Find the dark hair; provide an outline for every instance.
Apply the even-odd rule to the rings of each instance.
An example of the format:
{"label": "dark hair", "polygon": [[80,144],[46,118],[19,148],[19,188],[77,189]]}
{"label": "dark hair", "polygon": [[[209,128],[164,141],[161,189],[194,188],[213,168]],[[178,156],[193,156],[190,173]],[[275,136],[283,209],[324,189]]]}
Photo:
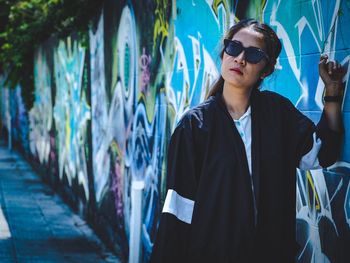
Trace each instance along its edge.
{"label": "dark hair", "polygon": [[[273,73],[277,58],[281,51],[282,46],[280,41],[273,29],[269,26],[254,19],[244,19],[234,25],[229,29],[224,38],[228,39],[232,39],[235,34],[239,31],[244,28],[250,27],[257,32],[261,33],[263,35],[265,44],[266,44],[265,51],[269,58],[269,60],[264,70],[267,76]],[[220,76],[213,85],[208,94],[207,98],[211,96],[216,94],[217,92],[222,91],[224,80],[222,76]],[[259,87],[263,79],[259,79],[255,85],[255,89]],[[224,50],[224,46],[222,42],[222,48],[220,54],[221,59],[223,58]]]}

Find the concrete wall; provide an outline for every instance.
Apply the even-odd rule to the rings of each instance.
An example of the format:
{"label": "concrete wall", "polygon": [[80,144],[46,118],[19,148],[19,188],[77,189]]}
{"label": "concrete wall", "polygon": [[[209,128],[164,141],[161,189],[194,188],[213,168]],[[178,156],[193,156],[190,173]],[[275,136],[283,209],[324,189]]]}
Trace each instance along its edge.
{"label": "concrete wall", "polygon": [[[44,177],[66,195],[77,210],[86,217],[107,241],[111,243],[122,259],[127,260],[130,251],[140,251],[140,256],[144,262],[148,261],[157,229],[157,225],[165,192],[166,161],[168,141],[176,123],[185,111],[201,102],[220,70],[219,41],[226,29],[236,21],[245,17],[253,17],[261,19],[275,29],[283,44],[283,49],[274,74],[265,81],[262,88],[275,91],[289,98],[296,106],[317,123],[323,107],[323,85],[317,70],[320,52],[328,53],[331,59],[337,59],[347,68],[343,113],[346,132],[341,158],[336,165],[327,170],[297,171],[297,236],[300,247],[298,262],[343,262],[350,259],[350,188],[350,95],[347,91],[349,84],[350,34],[347,27],[350,23],[350,1],[281,0],[277,1],[216,1],[192,0],[120,1],[106,0],[103,11],[91,22],[90,30],[84,35],[73,34],[65,39],[51,38],[35,51],[35,104],[27,113],[21,107],[20,86],[14,91],[2,89],[2,124],[13,132],[12,138],[27,150],[32,161],[45,171]],[[140,232],[135,228],[138,216],[141,221]],[[5,120],[11,114],[11,128]],[[144,189],[139,196],[136,186]]]}

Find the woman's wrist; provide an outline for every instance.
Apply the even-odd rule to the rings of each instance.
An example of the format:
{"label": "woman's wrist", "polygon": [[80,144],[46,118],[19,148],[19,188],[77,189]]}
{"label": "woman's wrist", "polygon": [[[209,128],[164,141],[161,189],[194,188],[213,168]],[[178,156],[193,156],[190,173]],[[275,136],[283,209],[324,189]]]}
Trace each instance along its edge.
{"label": "woman's wrist", "polygon": [[323,102],[334,102],[338,103],[342,102],[342,96],[326,96],[328,95],[324,96],[323,100],[325,101]]}
{"label": "woman's wrist", "polygon": [[325,97],[342,97],[342,83],[337,81],[333,81],[331,82],[326,84],[325,87]]}

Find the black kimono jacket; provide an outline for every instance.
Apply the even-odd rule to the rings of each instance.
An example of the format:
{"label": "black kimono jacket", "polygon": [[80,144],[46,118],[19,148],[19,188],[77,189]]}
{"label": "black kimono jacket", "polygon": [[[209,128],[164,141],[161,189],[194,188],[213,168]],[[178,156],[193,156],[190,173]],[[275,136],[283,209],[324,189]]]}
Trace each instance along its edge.
{"label": "black kimono jacket", "polygon": [[203,103],[187,112],[178,124],[171,138],[168,154],[167,188],[180,196],[175,203],[183,199],[194,206],[188,219],[181,219],[182,207],[175,208],[180,216],[173,212],[163,211],[152,255],[151,262],[273,262],[283,263],[294,262],[297,251],[295,222],[296,218],[296,169],[302,157],[312,148],[313,140],[312,134],[316,131],[317,136],[321,138],[322,146],[318,156],[320,164],[324,167],[334,163],[339,153],[341,134],[328,129],[324,114],[317,126],[297,110],[289,100],[273,92],[254,90],[251,95],[252,145],[252,178],[249,171],[244,144],[224,104],[221,93],[211,97]]}

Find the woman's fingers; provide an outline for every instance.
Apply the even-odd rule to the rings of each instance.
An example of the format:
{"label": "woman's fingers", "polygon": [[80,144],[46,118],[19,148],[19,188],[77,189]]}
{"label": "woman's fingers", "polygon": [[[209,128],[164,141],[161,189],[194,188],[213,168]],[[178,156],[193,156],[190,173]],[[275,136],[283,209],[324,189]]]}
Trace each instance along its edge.
{"label": "woman's fingers", "polygon": [[323,53],[320,57],[320,61],[319,64],[320,70],[328,70],[326,69],[327,67],[326,63],[327,65],[328,56],[324,54]]}
{"label": "woman's fingers", "polygon": [[319,72],[321,77],[325,83],[325,84],[331,81],[341,81],[345,74],[345,70],[339,62],[335,60],[336,61],[328,61],[328,56],[324,54],[323,53],[320,57],[319,68]]}
{"label": "woman's fingers", "polygon": [[324,82],[326,82],[330,81],[330,78],[328,72],[328,66],[327,64],[328,56],[324,54],[323,53],[320,57],[319,68],[319,72],[320,76]]}
{"label": "woman's fingers", "polygon": [[322,54],[321,53],[320,60],[327,59],[328,59],[328,55],[324,54]]}
{"label": "woman's fingers", "polygon": [[327,66],[328,74],[331,75],[334,69],[335,63],[333,61],[329,61],[327,64]]}

